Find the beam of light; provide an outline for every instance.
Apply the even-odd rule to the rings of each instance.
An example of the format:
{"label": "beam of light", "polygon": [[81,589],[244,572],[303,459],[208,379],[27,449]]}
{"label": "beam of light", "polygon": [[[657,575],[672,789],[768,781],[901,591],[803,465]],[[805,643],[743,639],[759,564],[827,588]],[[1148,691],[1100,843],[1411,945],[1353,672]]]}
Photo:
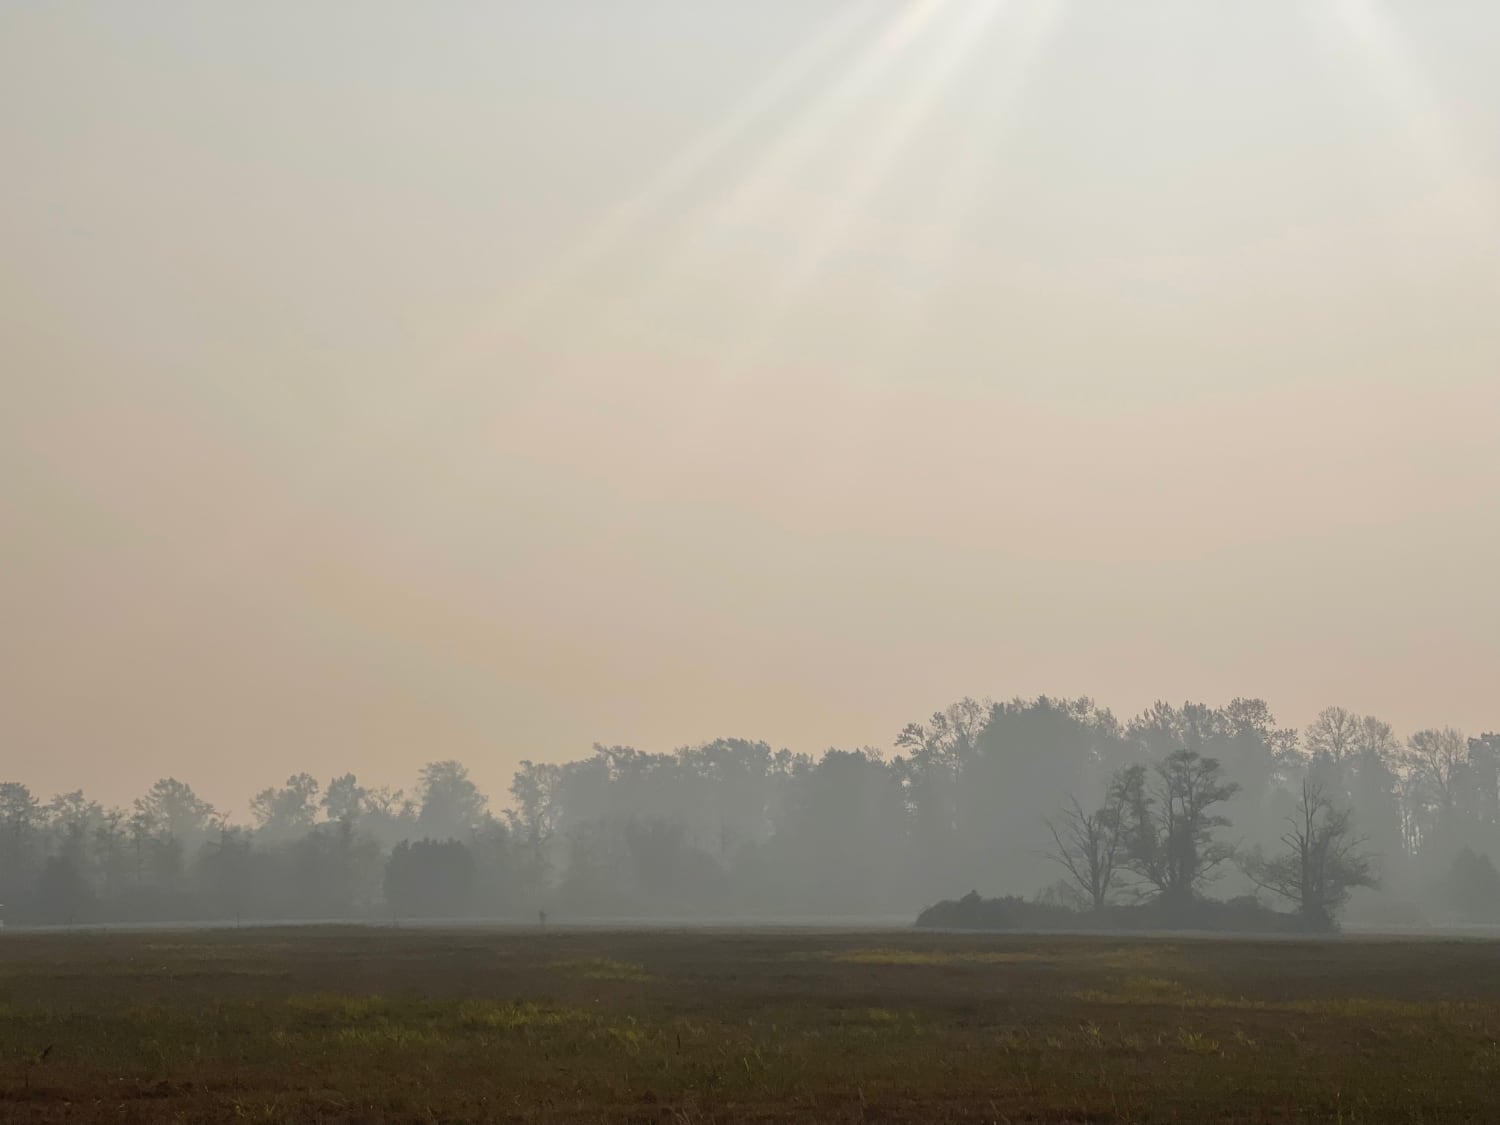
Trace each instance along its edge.
{"label": "beam of light", "polygon": [[[760,327],[722,367],[719,378],[731,378],[743,372],[771,341],[778,321],[813,283],[830,258],[867,213],[870,201],[898,166],[936,107],[977,54],[983,56],[995,75],[986,84],[988,96],[957,166],[940,177],[943,189],[931,212],[940,217],[950,238],[943,256],[951,260],[962,218],[975,206],[987,169],[997,155],[993,139],[1015,108],[1064,0],[1039,0],[1015,35],[997,48],[994,42],[997,25],[1012,0],[975,0],[881,133],[874,146],[836,193],[836,204],[790,266],[768,308],[760,318]],[[898,320],[910,325],[915,310],[905,309],[896,319],[883,319],[871,327],[875,335],[885,334]]]}
{"label": "beam of light", "polygon": [[738,185],[729,191],[688,234],[684,244],[657,267],[655,278],[636,295],[633,308],[652,307],[661,301],[674,280],[691,271],[721,240],[738,230],[793,173],[818,153],[843,118],[863,101],[888,71],[920,38],[944,6],[945,0],[906,0],[895,17],[831,87],[806,108]]}
{"label": "beam of light", "polygon": [[1034,0],[1023,19],[992,59],[989,78],[968,133],[969,140],[956,164],[941,177],[941,190],[931,210],[937,222],[923,226],[923,236],[908,243],[907,258],[929,282],[890,317],[880,321],[886,333],[908,334],[921,324],[935,289],[930,280],[949,275],[960,252],[961,236],[968,218],[977,210],[983,193],[990,187],[1003,149],[998,140],[1013,123],[1038,66],[1063,21],[1070,0]]}
{"label": "beam of light", "polygon": [[[719,368],[718,379],[734,378],[750,366],[773,337],[776,327],[866,215],[872,198],[889,178],[952,82],[960,75],[970,57],[987,45],[988,35],[1008,0],[971,0],[956,26],[944,29],[946,36],[931,59],[924,60],[921,74],[912,88],[904,92],[896,112],[884,122],[870,149],[857,158],[842,182],[829,192],[832,202],[825,210],[812,237],[806,239],[756,317],[757,325]],[[898,40],[907,46],[913,37],[909,33]]]}
{"label": "beam of light", "polygon": [[1378,87],[1402,118],[1417,158],[1443,176],[1454,196],[1452,202],[1466,227],[1496,234],[1500,219],[1491,192],[1469,164],[1466,145],[1450,113],[1446,112],[1406,47],[1397,28],[1379,0],[1336,0],[1335,8],[1342,34],[1355,41]]}
{"label": "beam of light", "polygon": [[[389,395],[367,405],[359,427],[348,430],[364,448],[394,446],[425,431],[424,421],[443,403],[477,383],[485,373],[474,368],[488,355],[493,342],[521,332],[552,302],[589,275],[657,213],[734,148],[743,137],[772,117],[877,17],[878,9],[862,3],[844,4],[692,144],[669,160],[655,175],[609,209],[596,223],[517,289],[484,310],[477,322],[433,359],[427,368],[443,379],[445,391],[440,396],[429,383],[415,387],[412,396]],[[352,459],[354,449],[329,449],[331,463]]]}
{"label": "beam of light", "polygon": [[[870,200],[905,156],[931,114],[968,66],[983,66],[983,76],[973,92],[966,82],[962,93],[979,101],[964,117],[964,145],[954,167],[940,169],[931,179],[941,187],[929,210],[940,218],[924,251],[927,260],[947,269],[956,253],[964,218],[977,204],[1002,153],[1000,137],[1021,106],[1038,64],[1070,0],[979,0],[960,21],[952,38],[944,39],[901,106],[880,133],[869,155],[855,166],[844,189],[835,193],[843,210],[830,215],[808,247],[795,258],[772,302],[700,391],[706,408],[721,399],[697,428],[680,430],[674,437],[679,462],[692,463],[706,454],[706,447],[722,430],[733,396],[722,397],[771,347],[784,317],[860,218]],[[890,315],[874,315],[862,339],[850,342],[849,351],[873,357],[888,356],[924,318],[925,293]],[[828,471],[836,472],[860,434],[872,432],[872,416],[885,411],[881,395],[855,395],[844,405],[844,423],[828,436]]]}
{"label": "beam of light", "polygon": [[888,69],[917,41],[943,7],[943,0],[917,0],[906,5],[902,12],[852,68],[808,110],[752,175],[724,201],[710,221],[711,232],[735,228],[800,164],[817,151],[850,108],[860,104]]}
{"label": "beam of light", "polygon": [[562,289],[599,264],[655,212],[684,189],[773,112],[874,18],[868,5],[857,3],[845,6],[693,144],[667,164],[655,177],[612,207],[590,232],[569,248],[502,307],[490,313],[481,330],[489,334],[503,333],[520,328]]}
{"label": "beam of light", "polygon": [[[493,392],[492,372],[483,366],[491,341],[520,332],[553,301],[598,267],[650,219],[750,134],[774,116],[880,17],[878,6],[857,1],[844,4],[688,147],[673,157],[649,180],[625,197],[521,288],[485,311],[481,320],[427,365],[435,380],[413,380],[410,394],[387,393],[366,403],[360,417],[343,428],[341,440],[331,440],[324,457],[326,475],[335,486],[358,485],[364,460],[377,455],[388,460],[429,442],[435,418],[459,396],[479,384]],[[423,451],[424,458],[451,461],[463,443],[455,432],[435,457],[430,446]],[[476,426],[487,424],[488,411],[470,409],[463,417]],[[513,396],[523,402],[535,394],[533,384]],[[288,525],[282,532],[289,539],[299,530]],[[938,1],[928,0],[922,10]]]}
{"label": "beam of light", "polygon": [[952,32],[916,86],[884,128],[881,136],[838,193],[836,212],[826,216],[820,234],[805,245],[788,274],[785,285],[790,294],[800,290],[818,273],[825,261],[863,217],[872,196],[885,183],[952,82],[962,73],[970,57],[988,45],[988,35],[1009,0],[972,0],[966,16]]}

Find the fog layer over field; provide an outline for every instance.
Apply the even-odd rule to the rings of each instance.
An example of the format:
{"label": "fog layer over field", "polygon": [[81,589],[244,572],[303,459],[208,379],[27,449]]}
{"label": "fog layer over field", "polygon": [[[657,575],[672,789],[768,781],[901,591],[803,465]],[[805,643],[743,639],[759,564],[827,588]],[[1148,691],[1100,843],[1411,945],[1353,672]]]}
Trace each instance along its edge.
{"label": "fog layer over field", "polygon": [[[1177,905],[1254,893],[1269,905],[1307,912],[1314,929],[1335,919],[1346,903],[1342,891],[1322,890],[1314,903],[1285,866],[1300,844],[1330,884],[1342,879],[1353,892],[1353,918],[1395,924],[1500,921],[1500,879],[1490,857],[1500,855],[1500,734],[1468,737],[1448,727],[1399,736],[1380,719],[1329,708],[1304,732],[1281,728],[1262,701],[1238,699],[1223,707],[1160,704],[1125,723],[1088,701],[1041,698],[994,704],[965,700],[901,731],[889,749],[835,749],[814,757],[735,738],[658,754],[613,745],[567,764],[523,763],[506,796],[490,802],[458,761],[433,762],[409,791],[365,787],[352,772],[322,782],[306,772],[253,796],[248,824],[223,816],[180,780],[164,779],[129,807],[105,809],[79,791],[42,802],[16,781],[0,786],[0,888],[15,920],[466,917],[529,919],[648,918],[911,917],[924,905],[971,890],[1029,896],[1082,910],[1151,901]],[[1080,828],[1097,824],[1110,849],[1103,884],[1090,887]]]}

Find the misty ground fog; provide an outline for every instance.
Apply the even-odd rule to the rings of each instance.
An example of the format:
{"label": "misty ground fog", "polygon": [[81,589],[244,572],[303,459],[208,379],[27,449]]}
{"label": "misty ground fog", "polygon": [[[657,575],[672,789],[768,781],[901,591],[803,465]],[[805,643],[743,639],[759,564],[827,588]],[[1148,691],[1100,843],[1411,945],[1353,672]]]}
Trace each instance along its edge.
{"label": "misty ground fog", "polygon": [[[965,700],[901,731],[891,748],[834,749],[815,757],[733,738],[659,754],[599,745],[589,757],[561,764],[523,762],[506,797],[490,802],[456,760],[430,763],[410,790],[365,787],[352,772],[322,782],[305,772],[252,796],[250,823],[235,823],[177,779],[163,779],[127,808],[104,808],[80,790],[42,802],[17,782],[0,784],[0,892],[13,920],[58,923],[164,920],[479,918],[553,922],[641,919],[759,920],[912,918],[925,906],[969,892],[1027,899],[1074,915],[1037,915],[1060,928],[1127,904],[1155,903],[1179,910],[1164,920],[1197,925],[1193,904],[1254,896],[1265,906],[1294,910],[1309,929],[1328,928],[1346,916],[1370,926],[1500,923],[1500,734],[1467,737],[1450,727],[1417,731],[1403,739],[1380,719],[1329,707],[1303,732],[1280,727],[1263,701],[1238,699],[1223,707],[1158,705],[1125,723],[1089,701],[1041,698],[995,704]],[[1108,869],[1098,878],[1100,847],[1108,848]],[[1079,834],[1098,825],[1104,845]]]}

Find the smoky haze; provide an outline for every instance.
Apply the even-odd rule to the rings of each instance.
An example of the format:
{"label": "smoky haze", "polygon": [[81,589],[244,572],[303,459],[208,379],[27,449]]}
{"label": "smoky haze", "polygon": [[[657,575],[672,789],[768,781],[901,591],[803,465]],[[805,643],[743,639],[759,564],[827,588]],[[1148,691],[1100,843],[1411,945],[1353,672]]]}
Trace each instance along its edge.
{"label": "smoky haze", "polygon": [[[1319,5],[1085,4],[1064,0],[569,4],[421,7],[384,3],[199,8],[151,1],[7,6],[0,13],[0,542],[1,778],[27,847],[9,902],[31,894],[72,830],[92,842],[50,878],[96,910],[131,886],[158,894],[140,913],[228,911],[196,864],[228,838],[284,863],[306,839],[364,852],[364,891],[327,891],[340,910],[377,910],[398,841],[456,838],[497,890],[485,910],[842,912],[802,887],[844,886],[852,914],[902,913],[970,889],[1031,894],[1056,877],[1043,822],[1073,794],[1092,808],[1118,767],[1169,752],[1083,711],[1057,753],[1002,723],[962,788],[978,805],[934,844],[914,750],[893,738],[913,716],[952,698],[1089,692],[1132,718],[1160,699],[1268,698],[1300,742],[1221,761],[1238,785],[1224,838],[1273,847],[1308,760],[1307,730],[1331,699],[1393,725],[1378,797],[1331,781],[1390,868],[1379,896],[1439,916],[1457,857],[1496,854],[1482,810],[1441,832],[1408,738],[1453,727],[1447,757],[1481,773],[1500,677],[1500,314],[1500,13],[1490,5],[1344,0]],[[570,779],[554,837],[521,865],[532,817],[510,787],[525,761]],[[489,799],[485,814],[422,820],[428,764],[458,761]],[[581,889],[589,847],[611,873],[639,848],[654,882],[617,904]],[[375,802],[354,821],[319,804],[350,769]],[[589,756],[596,741],[652,753]],[[724,751],[725,730],[768,740]],[[160,777],[192,785],[144,799]]]}
{"label": "smoky haze", "polygon": [[1011,924],[1085,925],[1100,917],[1154,925],[1331,927],[1344,913],[1369,926],[1500,924],[1500,733],[1471,737],[1446,726],[1399,737],[1384,720],[1329,707],[1303,732],[1281,727],[1264,701],[1238,698],[1223,706],[1158,704],[1125,723],[1090,701],[1041,698],[995,703],[965,699],[899,731],[892,755],[868,747],[807,755],[731,738],[660,754],[607,745],[566,764],[522,762],[504,800],[491,803],[459,761],[429,762],[409,790],[367,786],[352,772],[322,782],[305,771],[252,796],[248,824],[226,817],[178,778],[161,779],[128,808],[103,808],[80,790],[43,802],[18,782],[0,783],[0,888],[14,921],[62,923],[167,920],[454,918],[588,920],[910,919],[931,902],[970,891],[1012,895],[1008,911],[1042,910]]}

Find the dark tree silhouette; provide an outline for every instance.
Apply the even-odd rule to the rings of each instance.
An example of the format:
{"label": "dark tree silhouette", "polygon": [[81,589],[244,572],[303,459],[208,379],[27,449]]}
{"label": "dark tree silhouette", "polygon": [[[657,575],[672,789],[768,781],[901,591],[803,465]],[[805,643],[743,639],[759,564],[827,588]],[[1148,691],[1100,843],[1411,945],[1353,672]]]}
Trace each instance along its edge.
{"label": "dark tree silhouette", "polygon": [[1047,826],[1054,846],[1047,856],[1063,867],[1092,909],[1098,912],[1107,904],[1119,874],[1124,816],[1130,791],[1123,778],[1117,778],[1112,782],[1103,807],[1087,814],[1076,797],[1071,798],[1060,814],[1060,821],[1048,821]]}
{"label": "dark tree silhouette", "polygon": [[1242,865],[1246,874],[1256,885],[1291,902],[1309,930],[1330,930],[1353,888],[1375,886],[1376,880],[1371,859],[1365,850],[1365,839],[1354,832],[1350,810],[1338,806],[1315,781],[1303,781],[1296,811],[1287,818],[1288,828],[1281,838],[1282,851],[1268,857],[1258,852],[1246,858]]}
{"label": "dark tree silhouette", "polygon": [[1234,852],[1231,845],[1215,839],[1215,830],[1229,826],[1228,818],[1210,811],[1237,793],[1238,785],[1223,778],[1219,762],[1186,748],[1174,751],[1148,771],[1143,766],[1130,767],[1117,781],[1124,791],[1126,866],[1153,887],[1164,901],[1175,908],[1186,905]]}

